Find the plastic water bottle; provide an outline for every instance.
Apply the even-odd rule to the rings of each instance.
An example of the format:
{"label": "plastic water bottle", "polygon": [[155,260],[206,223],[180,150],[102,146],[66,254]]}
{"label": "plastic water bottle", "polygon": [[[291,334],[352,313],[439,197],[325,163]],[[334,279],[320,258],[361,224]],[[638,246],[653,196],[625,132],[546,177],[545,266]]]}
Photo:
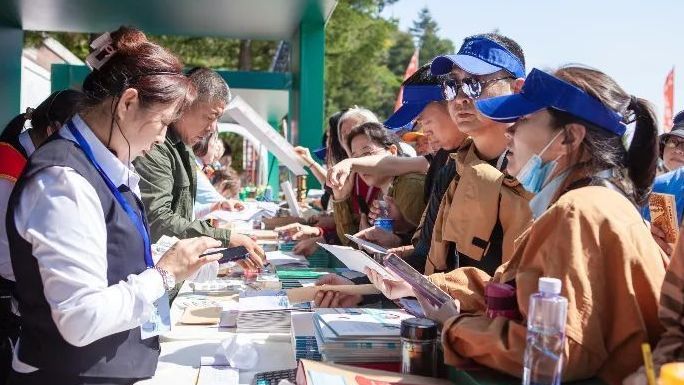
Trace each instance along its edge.
{"label": "plastic water bottle", "polygon": [[267,186],[264,192],[263,196],[263,200],[266,202],[272,202],[273,200],[273,191],[271,186]]}
{"label": "plastic water bottle", "polygon": [[529,307],[526,348],[524,356],[523,385],[557,385],[561,383],[562,361],[565,339],[565,331],[568,303],[566,298],[560,295],[562,283],[559,279],[543,277],[539,279],[538,288],[539,292],[530,296]]}
{"label": "plastic water bottle", "polygon": [[386,201],[382,200],[378,200],[378,205],[380,212],[377,218],[375,219],[374,224],[375,227],[389,232],[393,232],[393,219],[390,218],[389,211],[389,207]]}

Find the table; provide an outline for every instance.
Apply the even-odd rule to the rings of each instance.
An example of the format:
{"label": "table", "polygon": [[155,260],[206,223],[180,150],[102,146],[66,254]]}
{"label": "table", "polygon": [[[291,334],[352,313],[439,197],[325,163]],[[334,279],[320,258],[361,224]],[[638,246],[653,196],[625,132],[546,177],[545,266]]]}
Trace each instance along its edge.
{"label": "table", "polygon": [[[140,385],[195,385],[199,371],[200,356],[213,356],[221,342],[230,336],[235,335],[253,342],[259,354],[258,365],[251,371],[240,371],[239,384],[249,385],[256,373],[260,372],[295,368],[296,364],[290,334],[276,333],[237,333],[235,328],[221,328],[216,325],[183,325],[179,323],[184,310],[179,304],[189,296],[194,295],[190,283],[186,281],[181,288],[177,297],[171,307],[171,315],[172,331],[160,337],[161,353],[155,375],[149,379],[136,383]],[[449,368],[449,378],[453,383],[461,385],[511,385],[518,384],[522,380],[486,369],[471,371],[465,371]],[[598,378],[574,383],[571,385],[598,385],[603,384]],[[237,296],[225,300],[237,303]]]}
{"label": "table", "polygon": [[[183,325],[178,323],[185,309],[177,305],[177,300],[193,293],[190,284],[186,281],[180,290],[178,295],[171,308],[171,315],[172,331],[160,337],[161,351],[158,366],[154,377],[136,383],[140,385],[166,385],[170,384],[189,385],[194,385],[199,374],[200,356],[213,356],[222,340],[237,334],[235,328],[221,328],[215,325]],[[289,334],[269,333],[239,333],[238,338],[243,338],[254,342],[259,354],[259,361],[256,367],[250,371],[240,371],[240,378],[239,383],[248,385],[256,373],[266,371],[296,368],[296,362]]]}

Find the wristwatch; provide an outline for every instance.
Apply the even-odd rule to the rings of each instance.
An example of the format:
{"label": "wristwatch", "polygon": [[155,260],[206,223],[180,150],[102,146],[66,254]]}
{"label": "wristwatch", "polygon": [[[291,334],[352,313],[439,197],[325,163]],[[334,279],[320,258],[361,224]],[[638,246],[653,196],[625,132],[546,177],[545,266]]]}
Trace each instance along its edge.
{"label": "wristwatch", "polygon": [[163,285],[166,291],[169,291],[175,287],[176,283],[174,275],[166,270],[157,266],[153,267],[161,276],[163,281]]}

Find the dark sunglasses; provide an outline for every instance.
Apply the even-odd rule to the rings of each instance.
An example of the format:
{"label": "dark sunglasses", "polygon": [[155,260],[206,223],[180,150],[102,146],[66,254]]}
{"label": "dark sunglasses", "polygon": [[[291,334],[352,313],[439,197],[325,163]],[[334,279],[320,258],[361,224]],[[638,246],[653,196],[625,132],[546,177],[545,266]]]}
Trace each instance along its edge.
{"label": "dark sunglasses", "polygon": [[477,80],[473,78],[466,78],[460,83],[455,80],[450,78],[442,82],[442,91],[446,101],[451,101],[456,99],[460,88],[466,96],[472,99],[478,99],[481,95],[484,89],[489,85],[497,81],[508,79],[515,79],[511,75],[487,80]]}

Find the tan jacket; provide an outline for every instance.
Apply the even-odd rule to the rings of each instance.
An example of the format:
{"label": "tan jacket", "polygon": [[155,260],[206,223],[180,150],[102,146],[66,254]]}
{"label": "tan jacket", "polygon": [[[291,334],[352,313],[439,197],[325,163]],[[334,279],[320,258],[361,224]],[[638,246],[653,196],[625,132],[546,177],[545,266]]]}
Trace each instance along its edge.
{"label": "tan jacket", "polygon": [[506,175],[477,156],[472,139],[467,139],[457,153],[451,155],[457,166],[457,175],[449,186],[442,200],[435,223],[430,251],[426,264],[425,273],[430,274],[436,271],[444,271],[447,267],[448,244],[454,242],[458,251],[476,260],[480,260],[489,247],[489,240],[498,219],[504,230],[502,253],[504,259],[512,254],[514,240],[533,222],[529,204],[532,194],[524,190],[516,179]]}
{"label": "tan jacket", "polygon": [[665,330],[658,344],[653,353],[654,362],[657,368],[662,365],[671,362],[679,362],[684,361],[684,235],[684,228],[682,228],[677,242],[676,247],[667,271],[663,284],[660,297],[659,318]]}
{"label": "tan jacket", "polygon": [[475,269],[462,269],[446,274],[436,274],[430,277],[432,281],[449,291],[452,296],[461,301],[463,312],[472,311],[453,318],[444,324],[443,337],[446,363],[459,366],[469,359],[489,367],[520,377],[522,373],[524,351],[526,344],[526,320],[530,295],[536,292],[538,279],[543,276],[559,278],[563,284],[562,295],[569,299],[563,379],[569,381],[597,376],[611,384],[617,384],[642,364],[640,343],[657,341],[662,329],[657,317],[657,303],[665,272],[666,257],[654,240],[635,207],[621,194],[606,187],[588,186],[567,192],[542,215],[518,240],[510,261],[499,268],[492,280],[496,282],[516,281],[517,299],[524,321],[516,322],[501,318],[491,319],[484,316],[483,288],[490,278]]}

